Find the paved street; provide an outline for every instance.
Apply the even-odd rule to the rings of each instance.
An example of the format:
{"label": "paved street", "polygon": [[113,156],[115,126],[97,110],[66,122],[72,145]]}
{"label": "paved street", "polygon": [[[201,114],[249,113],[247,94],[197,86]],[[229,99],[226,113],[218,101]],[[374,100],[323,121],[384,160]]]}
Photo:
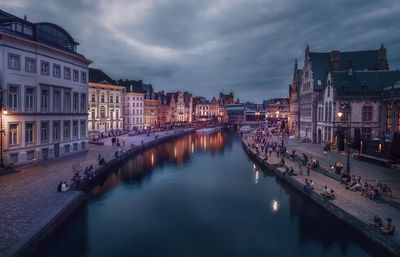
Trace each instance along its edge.
{"label": "paved street", "polygon": [[[382,166],[375,164],[350,158],[351,170],[351,174],[358,176],[360,176],[369,183],[376,184],[375,180],[377,179],[381,180],[384,184],[388,184],[392,188],[393,196],[394,200],[400,202],[400,170],[393,169]],[[327,157],[324,156],[323,151],[323,146],[318,144],[302,143],[293,140],[284,143],[287,148],[287,150],[290,154],[294,148],[297,155],[301,157],[303,152],[304,153],[309,156],[314,156],[318,158],[321,167],[327,169],[329,168],[329,165],[339,162],[343,163],[345,167],[347,162],[347,155],[344,153],[333,151],[329,152]]]}
{"label": "paved street", "polygon": [[[14,244],[33,229],[35,225],[39,224],[55,211],[61,208],[72,199],[74,192],[61,193],[57,192],[57,186],[60,181],[65,181],[69,182],[72,177],[72,165],[79,161],[82,168],[91,165],[95,168],[98,166],[98,154],[104,156],[106,161],[112,159],[117,147],[111,144],[111,138],[107,138],[100,140],[105,142],[104,146],[89,144],[89,151],[71,155],[61,160],[52,160],[40,165],[20,167],[18,173],[0,176],[0,256],[4,255],[7,249]],[[123,136],[126,145],[121,147],[127,149],[131,144],[140,145],[142,141],[145,143],[154,140],[156,134],[161,138],[180,131],[164,131],[148,136],[144,134],[130,137],[128,136]]]}
{"label": "paved street", "polygon": [[[287,158],[285,158],[285,163],[287,166],[292,167],[297,175],[292,177],[304,185],[306,178],[314,180],[315,186],[315,190],[313,191],[320,193],[325,185],[330,189],[334,190],[337,198],[332,202],[347,212],[361,220],[367,223],[371,222],[374,215],[376,214],[380,216],[386,226],[386,218],[391,217],[396,228],[400,228],[400,214],[399,210],[379,201],[373,201],[361,195],[361,192],[354,192],[346,189],[335,180],[318,172],[311,170],[310,176],[307,176],[306,171],[307,171],[306,167],[302,167],[303,175],[300,174],[299,169],[299,163],[298,163]],[[275,151],[268,159],[268,163],[276,164],[280,162],[282,158],[277,158]],[[394,236],[400,243],[400,233],[396,232]],[[252,139],[250,139],[246,142],[253,143]],[[261,156],[265,156],[265,154],[261,154]],[[378,230],[377,233],[381,233]]]}

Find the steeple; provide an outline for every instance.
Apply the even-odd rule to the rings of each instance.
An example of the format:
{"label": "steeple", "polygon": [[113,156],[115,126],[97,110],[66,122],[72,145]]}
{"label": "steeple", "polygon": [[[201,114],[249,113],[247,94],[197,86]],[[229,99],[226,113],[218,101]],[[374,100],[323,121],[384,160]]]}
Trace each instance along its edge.
{"label": "steeple", "polygon": [[297,90],[298,80],[298,71],[297,58],[295,58],[295,62],[293,76],[292,86],[291,89],[293,90]]}

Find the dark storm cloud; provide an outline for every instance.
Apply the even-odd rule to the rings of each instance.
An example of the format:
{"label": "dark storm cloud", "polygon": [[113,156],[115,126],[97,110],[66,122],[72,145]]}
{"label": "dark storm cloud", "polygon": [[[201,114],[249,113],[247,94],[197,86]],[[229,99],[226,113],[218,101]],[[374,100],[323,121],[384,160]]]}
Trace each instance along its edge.
{"label": "dark storm cloud", "polygon": [[390,68],[400,67],[400,46],[399,42],[400,24],[398,17],[400,10],[400,0],[368,1],[364,0],[350,1],[324,1],[216,0],[139,0],[135,1],[123,0],[91,0],[73,1],[49,0],[33,1],[23,0],[9,1],[5,2],[0,7],[21,17],[26,13],[32,22],[49,21],[58,24],[70,32],[75,39],[80,42],[79,51],[93,61],[93,67],[100,67],[114,78],[142,79],[153,84],[157,90],[189,90],[195,94],[210,97],[217,95],[220,90],[233,91],[242,100],[260,101],[272,97],[288,96],[288,85],[291,81],[294,59],[298,58],[301,67],[305,47],[308,43],[313,51],[329,51],[335,49],[344,51],[378,49],[382,42],[387,47]]}

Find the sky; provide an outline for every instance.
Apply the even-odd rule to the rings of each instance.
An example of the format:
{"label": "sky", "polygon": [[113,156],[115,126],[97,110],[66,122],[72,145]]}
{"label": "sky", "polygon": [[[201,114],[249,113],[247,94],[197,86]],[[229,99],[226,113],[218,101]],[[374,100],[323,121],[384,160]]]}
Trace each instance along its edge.
{"label": "sky", "polygon": [[304,50],[308,43],[312,52],[328,52],[332,50],[351,51],[379,49],[382,42],[386,48],[390,69],[398,69],[400,65],[400,0],[337,0],[333,1],[287,0],[76,0],[0,0],[0,8],[22,18],[26,14],[30,22],[51,22],[65,28],[79,44],[77,51],[93,61],[90,67],[101,69],[114,79],[141,79],[146,83],[151,83],[156,91],[189,91],[195,95],[208,97],[218,96],[221,91],[227,93],[231,91],[242,101],[251,101],[259,103],[266,99],[277,97],[288,97],[288,88],[292,78],[295,57],[299,62],[299,68],[303,68]]}

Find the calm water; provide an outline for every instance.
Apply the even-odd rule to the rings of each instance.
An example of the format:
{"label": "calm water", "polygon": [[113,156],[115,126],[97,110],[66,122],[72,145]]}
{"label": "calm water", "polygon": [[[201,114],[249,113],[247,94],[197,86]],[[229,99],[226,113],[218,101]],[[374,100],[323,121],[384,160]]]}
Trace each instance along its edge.
{"label": "calm water", "polygon": [[113,173],[102,183],[89,192],[90,200],[87,206],[66,223],[38,254],[38,256],[83,256],[87,257],[116,256],[265,256],[305,256],[347,256],[351,257],[378,256],[379,251],[336,219],[278,180],[270,172],[260,170],[247,156],[242,148],[239,137],[231,134],[218,133],[211,135],[192,135],[154,148],[130,160]]}

